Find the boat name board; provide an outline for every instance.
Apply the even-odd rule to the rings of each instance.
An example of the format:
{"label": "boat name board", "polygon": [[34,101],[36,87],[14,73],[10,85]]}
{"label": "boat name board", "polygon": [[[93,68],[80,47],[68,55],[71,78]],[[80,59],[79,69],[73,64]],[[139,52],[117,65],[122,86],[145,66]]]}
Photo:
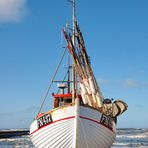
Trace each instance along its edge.
{"label": "boat name board", "polygon": [[38,119],[37,120],[38,128],[40,128],[46,125],[47,124],[51,123],[52,122],[53,122],[51,114],[46,114],[44,115]]}
{"label": "boat name board", "polygon": [[111,118],[108,117],[103,114],[102,115],[100,122],[101,124],[112,130],[112,122]]}

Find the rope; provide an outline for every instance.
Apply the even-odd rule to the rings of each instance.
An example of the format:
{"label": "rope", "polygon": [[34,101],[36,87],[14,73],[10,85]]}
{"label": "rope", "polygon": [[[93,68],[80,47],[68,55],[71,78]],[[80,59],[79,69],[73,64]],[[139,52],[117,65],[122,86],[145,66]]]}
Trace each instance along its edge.
{"label": "rope", "polygon": [[44,98],[40,107],[39,111],[37,115],[39,115],[40,111],[41,113],[41,109],[42,109],[46,99],[47,99],[48,94],[54,80],[58,71],[61,64],[65,55],[67,48],[66,46],[60,61],[53,76],[49,86],[46,93],[45,94]]}

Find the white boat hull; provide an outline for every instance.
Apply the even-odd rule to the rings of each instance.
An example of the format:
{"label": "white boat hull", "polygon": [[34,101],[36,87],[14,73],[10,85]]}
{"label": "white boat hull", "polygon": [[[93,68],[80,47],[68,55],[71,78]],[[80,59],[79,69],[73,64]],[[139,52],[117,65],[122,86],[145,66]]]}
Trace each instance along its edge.
{"label": "white boat hull", "polygon": [[[49,112],[48,115],[49,113],[52,119],[48,124],[45,120],[44,125],[40,125],[39,120],[34,120],[30,128],[30,137],[33,144],[36,148],[107,148],[111,147],[112,143],[114,142],[116,133],[114,121],[110,118],[104,115],[100,112],[99,111],[89,107],[85,106],[79,106],[76,110],[76,105],[72,105],[74,106],[67,106],[58,108]],[[77,113],[76,115],[76,111],[78,111]]]}

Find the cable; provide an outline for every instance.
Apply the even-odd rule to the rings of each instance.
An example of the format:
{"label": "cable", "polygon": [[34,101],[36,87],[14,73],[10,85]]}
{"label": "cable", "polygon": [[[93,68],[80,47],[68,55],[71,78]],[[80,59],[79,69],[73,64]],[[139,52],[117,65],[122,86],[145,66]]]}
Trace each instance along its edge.
{"label": "cable", "polygon": [[49,86],[46,93],[45,94],[44,98],[40,107],[39,111],[37,115],[39,115],[40,111],[41,113],[41,109],[42,109],[46,99],[48,95],[50,89],[54,80],[60,66],[62,62],[66,52],[67,48],[66,46],[60,61],[53,76]]}

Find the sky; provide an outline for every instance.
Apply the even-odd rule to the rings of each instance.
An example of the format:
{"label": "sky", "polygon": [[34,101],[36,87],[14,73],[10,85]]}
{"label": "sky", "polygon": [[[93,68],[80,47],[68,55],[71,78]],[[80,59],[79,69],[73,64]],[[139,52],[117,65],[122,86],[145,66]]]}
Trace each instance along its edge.
{"label": "sky", "polygon": [[[17,128],[28,128],[38,111],[45,93],[64,49],[62,47],[65,43],[60,31],[68,21],[70,27],[72,19],[71,20],[72,13],[71,4],[65,0],[0,0],[0,102],[0,129]],[[128,109],[123,115],[119,116],[117,126],[119,128],[148,128],[148,61],[147,63],[148,55],[148,0],[90,0],[77,0],[76,7],[76,15],[82,32],[84,37],[86,46],[88,53],[91,58],[91,64],[96,78],[101,88],[102,93],[105,98],[123,99],[128,105]],[[46,111],[52,108],[52,98],[49,94],[44,108]],[[65,63],[62,63],[63,72],[57,75],[56,80],[64,75],[64,70],[66,71]],[[50,92],[51,93],[57,89],[53,87],[57,85],[55,83]]]}

